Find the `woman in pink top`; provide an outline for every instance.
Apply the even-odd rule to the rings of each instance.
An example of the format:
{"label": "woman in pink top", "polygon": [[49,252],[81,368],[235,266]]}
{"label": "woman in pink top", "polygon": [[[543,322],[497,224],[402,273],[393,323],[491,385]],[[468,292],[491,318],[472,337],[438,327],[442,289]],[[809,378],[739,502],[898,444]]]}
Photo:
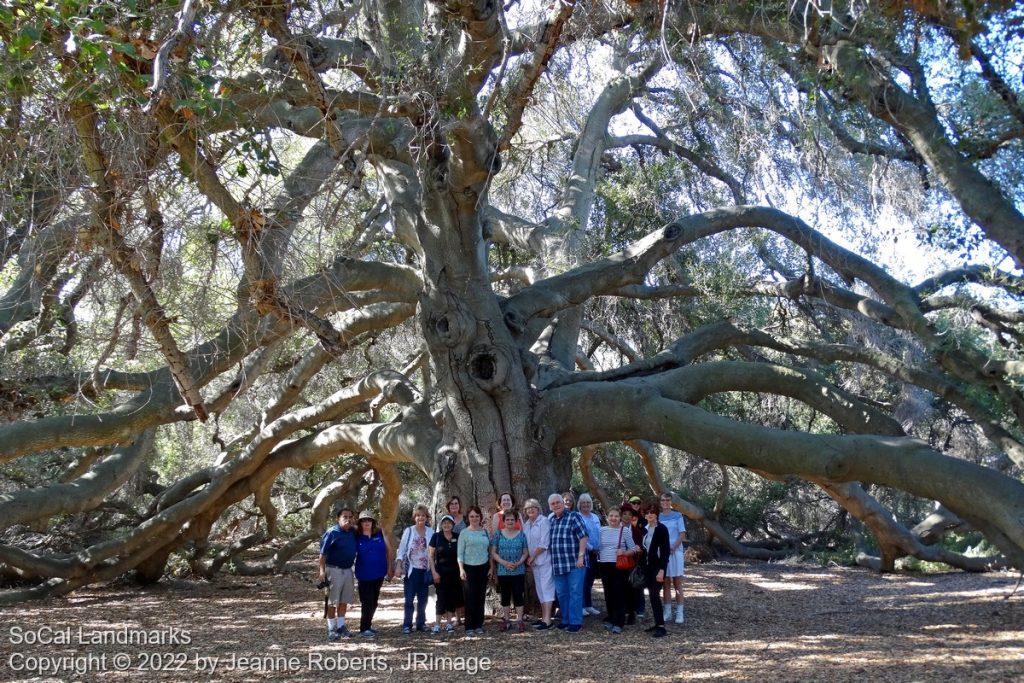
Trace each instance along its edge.
{"label": "woman in pink top", "polygon": [[[515,509],[515,501],[513,495],[509,492],[502,492],[499,497],[499,503],[498,510],[492,516],[489,532],[492,537],[504,528],[504,517],[506,512]],[[518,531],[522,529],[522,523],[518,516],[516,518],[515,527]]]}

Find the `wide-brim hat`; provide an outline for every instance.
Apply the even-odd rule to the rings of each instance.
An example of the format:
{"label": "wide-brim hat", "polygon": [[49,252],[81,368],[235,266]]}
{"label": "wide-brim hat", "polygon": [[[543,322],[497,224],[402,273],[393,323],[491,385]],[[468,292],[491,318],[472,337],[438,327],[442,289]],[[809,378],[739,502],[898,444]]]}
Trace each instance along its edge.
{"label": "wide-brim hat", "polygon": [[357,521],[360,522],[366,519],[370,520],[375,521],[375,516],[371,511],[365,510],[361,512],[360,511]]}

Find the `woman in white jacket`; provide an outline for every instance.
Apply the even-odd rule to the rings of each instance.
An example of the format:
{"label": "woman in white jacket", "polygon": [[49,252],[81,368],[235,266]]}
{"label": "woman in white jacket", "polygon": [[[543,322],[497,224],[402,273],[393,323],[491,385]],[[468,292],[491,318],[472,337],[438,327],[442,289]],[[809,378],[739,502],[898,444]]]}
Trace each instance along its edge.
{"label": "woman in white jacket", "polygon": [[555,593],[550,558],[548,554],[549,534],[549,523],[547,517],[542,514],[539,502],[535,499],[528,499],[523,506],[528,519],[523,525],[523,531],[527,536],[528,552],[527,564],[533,575],[535,587],[542,610],[542,620],[534,626],[539,630],[545,630],[552,627],[552,609]]}

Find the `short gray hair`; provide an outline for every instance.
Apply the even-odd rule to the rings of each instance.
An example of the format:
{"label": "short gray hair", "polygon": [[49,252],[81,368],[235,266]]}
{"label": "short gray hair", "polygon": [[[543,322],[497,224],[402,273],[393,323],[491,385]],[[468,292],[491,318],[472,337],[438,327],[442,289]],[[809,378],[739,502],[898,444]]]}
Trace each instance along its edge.
{"label": "short gray hair", "polygon": [[531,508],[535,508],[539,510],[541,509],[540,504],[538,500],[534,498],[529,498],[524,502],[523,506],[523,510],[527,510]]}
{"label": "short gray hair", "polygon": [[561,502],[562,500],[562,495],[558,493],[551,493],[548,498],[548,503],[550,507],[551,502],[556,499]]}
{"label": "short gray hair", "polygon": [[583,493],[578,497],[577,501],[578,505],[584,502],[589,502],[593,506],[593,499],[589,493]]}

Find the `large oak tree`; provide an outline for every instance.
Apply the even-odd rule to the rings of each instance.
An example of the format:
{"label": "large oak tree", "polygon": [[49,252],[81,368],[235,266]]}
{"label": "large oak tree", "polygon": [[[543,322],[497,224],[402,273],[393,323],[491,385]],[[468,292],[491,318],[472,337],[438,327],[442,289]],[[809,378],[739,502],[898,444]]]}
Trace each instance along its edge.
{"label": "large oak tree", "polygon": [[[1024,408],[1019,266],[1024,265],[1022,200],[1021,13],[1012,3],[779,2],[434,0],[112,2],[62,0],[0,7],[2,95],[0,290],[0,529],[0,575],[21,586],[2,600],[48,595],[127,573],[156,580],[178,552],[207,574],[239,559],[244,549],[269,545],[276,553],[261,569],[277,569],[315,538],[333,501],[376,502],[391,527],[408,462],[430,481],[438,501],[451,491],[488,506],[502,489],[539,497],[567,486],[576,447],[589,479],[594,443],[626,442],[660,488],[655,444],[771,477],[799,477],[818,486],[875,533],[885,567],[904,554],[975,570],[1003,563],[1024,568]],[[941,522],[967,520],[1003,554],[982,560],[957,555],[907,530],[862,484],[883,484],[941,504]],[[992,265],[954,266],[912,283],[878,257],[891,225],[911,225],[938,251]],[[815,419],[777,424],[737,408],[733,397],[782,397]],[[973,459],[929,428],[938,413],[987,444]],[[691,501],[677,504],[736,553],[754,555]],[[261,522],[249,536],[229,536],[230,512],[250,499]],[[299,510],[280,509],[285,475],[331,472],[307,478]],[[902,395],[927,409],[908,417]],[[304,508],[304,527],[281,523]],[[39,540],[47,528],[60,529],[60,542]]]}

